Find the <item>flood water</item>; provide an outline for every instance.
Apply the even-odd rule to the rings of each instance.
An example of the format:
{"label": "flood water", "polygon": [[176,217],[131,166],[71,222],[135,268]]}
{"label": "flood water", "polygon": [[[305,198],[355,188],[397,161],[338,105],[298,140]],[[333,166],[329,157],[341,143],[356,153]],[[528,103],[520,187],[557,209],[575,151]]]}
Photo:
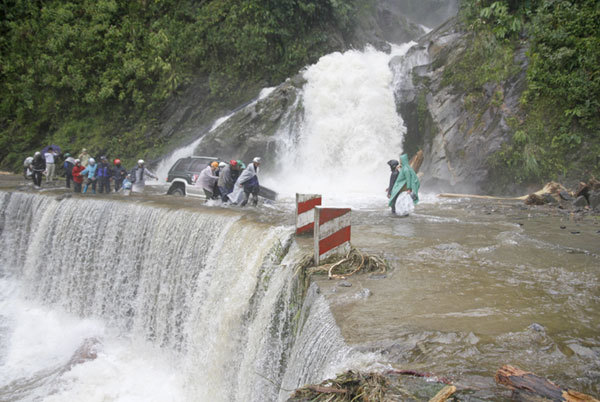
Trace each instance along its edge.
{"label": "flood water", "polygon": [[339,287],[338,281],[323,279],[318,281],[331,303],[333,312],[347,342],[367,351],[384,350],[383,356],[397,367],[430,372],[448,377],[486,399],[499,392],[493,380],[494,373],[504,364],[509,364],[551,379],[560,385],[598,396],[600,387],[600,219],[592,217],[582,219],[545,208],[531,209],[518,203],[461,200],[419,205],[412,216],[404,218],[391,217],[384,211],[353,211],[352,242],[364,250],[386,256],[393,268],[385,277],[361,275],[348,278],[353,287]]}

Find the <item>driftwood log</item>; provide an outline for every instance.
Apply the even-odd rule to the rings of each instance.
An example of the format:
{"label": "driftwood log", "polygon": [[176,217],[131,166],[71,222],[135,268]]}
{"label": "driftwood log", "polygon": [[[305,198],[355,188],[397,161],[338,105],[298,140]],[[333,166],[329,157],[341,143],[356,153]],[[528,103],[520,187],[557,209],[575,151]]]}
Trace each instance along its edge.
{"label": "driftwood log", "polygon": [[542,195],[549,194],[557,200],[560,200],[560,193],[564,191],[570,194],[565,187],[558,183],[554,182],[549,182],[540,190],[532,194],[520,196],[521,197],[503,197],[480,195],[466,194],[444,193],[438,195],[439,197],[448,198],[472,198],[479,199],[502,200],[522,201],[531,200],[533,204],[536,204],[535,200],[542,200]]}
{"label": "driftwood log", "polygon": [[496,372],[495,381],[499,384],[506,386],[514,391],[512,399],[518,401],[542,401],[547,400],[561,402],[599,402],[598,400],[590,396],[571,390],[565,390],[548,380],[531,373],[522,370],[509,365],[505,365]]}
{"label": "driftwood log", "polygon": [[415,172],[417,174],[422,164],[424,159],[424,155],[422,150],[419,150],[411,159],[409,163]]}
{"label": "driftwood log", "polygon": [[454,386],[446,386],[437,393],[434,397],[429,400],[429,402],[444,402],[451,396],[456,392],[457,388]]}

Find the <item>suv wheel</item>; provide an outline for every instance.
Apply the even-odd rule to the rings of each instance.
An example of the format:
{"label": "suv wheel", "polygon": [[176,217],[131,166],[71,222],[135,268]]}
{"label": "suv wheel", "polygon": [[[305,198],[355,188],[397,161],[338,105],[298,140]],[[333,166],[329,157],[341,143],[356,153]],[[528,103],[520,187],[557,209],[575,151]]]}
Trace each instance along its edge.
{"label": "suv wheel", "polygon": [[178,196],[183,196],[185,195],[184,190],[180,187],[176,187],[171,193],[171,195]]}
{"label": "suv wheel", "polygon": [[180,183],[174,183],[176,184],[172,185],[168,192],[169,195],[180,196],[185,196],[185,190],[182,184]]}

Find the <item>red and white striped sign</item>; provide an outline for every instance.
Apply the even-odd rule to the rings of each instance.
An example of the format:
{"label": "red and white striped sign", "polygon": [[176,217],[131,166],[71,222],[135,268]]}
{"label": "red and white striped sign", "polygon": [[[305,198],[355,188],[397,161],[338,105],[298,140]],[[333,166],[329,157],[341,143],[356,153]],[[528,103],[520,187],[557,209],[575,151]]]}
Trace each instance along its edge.
{"label": "red and white striped sign", "polygon": [[300,194],[296,193],[296,234],[300,234],[313,231],[314,225],[314,208],[321,205],[322,199],[321,195],[315,194]]}
{"label": "red and white striped sign", "polygon": [[315,207],[314,218],[315,223],[314,230],[315,264],[318,265],[320,261],[333,254],[345,254],[350,250],[351,228],[351,208],[327,207],[319,207]]}

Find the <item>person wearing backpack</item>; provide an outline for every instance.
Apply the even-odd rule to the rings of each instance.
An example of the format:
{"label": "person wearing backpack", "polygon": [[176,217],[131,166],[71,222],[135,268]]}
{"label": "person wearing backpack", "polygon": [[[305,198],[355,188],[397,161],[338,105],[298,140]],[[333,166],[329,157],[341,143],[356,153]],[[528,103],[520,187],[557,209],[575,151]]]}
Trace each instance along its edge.
{"label": "person wearing backpack", "polygon": [[99,193],[110,193],[110,180],[112,176],[112,172],[110,166],[106,157],[102,155],[101,162],[98,167],[96,175],[98,179],[99,187]]}

